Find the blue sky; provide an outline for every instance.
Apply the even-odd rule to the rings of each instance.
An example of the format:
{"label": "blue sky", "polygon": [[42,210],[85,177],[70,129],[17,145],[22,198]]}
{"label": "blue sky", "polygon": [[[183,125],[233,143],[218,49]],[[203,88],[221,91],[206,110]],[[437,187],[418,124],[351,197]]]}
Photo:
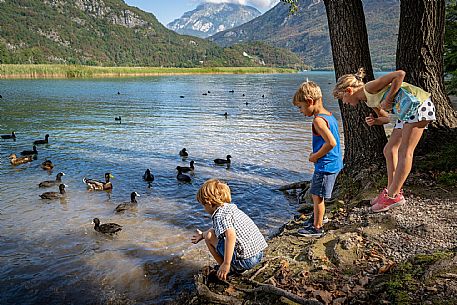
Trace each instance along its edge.
{"label": "blue sky", "polygon": [[276,4],[280,0],[165,0],[123,0],[129,5],[137,7],[143,10],[154,14],[161,23],[165,25],[177,18],[181,17],[184,12],[192,10],[196,8],[198,4],[205,2],[222,3],[222,2],[231,3],[236,3],[253,6],[263,13],[264,12]]}

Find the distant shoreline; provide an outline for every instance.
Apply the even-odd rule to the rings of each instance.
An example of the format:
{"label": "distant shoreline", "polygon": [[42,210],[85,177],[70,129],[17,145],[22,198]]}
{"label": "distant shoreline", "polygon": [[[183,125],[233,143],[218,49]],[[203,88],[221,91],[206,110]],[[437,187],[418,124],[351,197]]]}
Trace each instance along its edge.
{"label": "distant shoreline", "polygon": [[287,73],[295,73],[299,71],[286,68],[260,67],[212,67],[190,68],[173,68],[151,67],[106,67],[73,65],[41,64],[36,65],[30,64],[20,65],[22,64],[0,64],[0,79],[42,79],[47,78],[58,79],[81,78],[105,78],[128,77],[158,76],[179,75],[210,74],[264,74]]}

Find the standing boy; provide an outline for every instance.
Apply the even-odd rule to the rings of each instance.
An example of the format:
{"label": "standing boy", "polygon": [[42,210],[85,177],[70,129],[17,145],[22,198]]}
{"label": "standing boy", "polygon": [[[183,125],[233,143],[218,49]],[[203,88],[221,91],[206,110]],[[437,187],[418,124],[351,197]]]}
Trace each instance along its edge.
{"label": "standing boy", "polygon": [[293,100],[293,104],[298,107],[301,113],[308,117],[313,116],[312,131],[312,142],[313,150],[309,157],[309,161],[314,163],[315,166],[311,184],[310,192],[312,195],[314,215],[314,221],[305,226],[305,228],[298,231],[299,235],[307,237],[320,237],[324,234],[323,225],[323,221],[325,210],[324,199],[331,198],[333,187],[337,176],[343,165],[337,121],[330,111],[325,109],[323,105],[322,95],[320,87],[315,83],[311,81],[307,81],[301,84],[294,96]]}
{"label": "standing boy", "polygon": [[217,272],[218,278],[225,281],[230,270],[239,273],[252,268],[262,260],[263,256],[263,251],[267,246],[265,239],[253,221],[243,212],[237,208],[235,204],[231,204],[231,196],[230,189],[227,184],[215,179],[210,179],[203,184],[199,190],[196,198],[203,206],[206,212],[210,213],[212,220],[213,228],[203,232],[197,229],[195,234],[191,238],[192,243],[196,244],[202,240],[204,240],[211,254],[220,266]]}

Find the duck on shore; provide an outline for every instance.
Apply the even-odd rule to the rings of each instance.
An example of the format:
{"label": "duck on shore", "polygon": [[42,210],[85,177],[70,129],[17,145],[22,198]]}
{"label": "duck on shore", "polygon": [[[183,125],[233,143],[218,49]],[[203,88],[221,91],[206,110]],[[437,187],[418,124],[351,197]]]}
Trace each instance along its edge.
{"label": "duck on shore", "polygon": [[45,138],[44,140],[36,140],[32,143],[35,145],[44,144],[48,144],[49,134],[47,134],[46,133]]}
{"label": "duck on shore", "polygon": [[100,224],[100,220],[98,218],[94,218],[92,224],[94,224],[94,230],[101,233],[111,235],[115,234],[120,231],[122,230],[122,226],[115,223],[112,223]]}
{"label": "duck on shore", "polygon": [[109,173],[105,173],[104,178],[105,176],[105,182],[100,181],[84,177],[82,180],[88,187],[89,189],[94,190],[111,190],[113,187],[111,181],[110,183],[110,178],[115,178]]}
{"label": "duck on shore", "polygon": [[40,195],[39,196],[43,199],[57,199],[64,198],[66,193],[65,189],[66,185],[64,184],[60,184],[59,187],[59,192],[46,192]]}
{"label": "duck on shore", "polygon": [[61,177],[65,175],[63,172],[60,172],[56,175],[56,179],[54,180],[50,180],[41,182],[38,186],[41,187],[50,187],[61,183],[62,182]]}
{"label": "duck on shore", "polygon": [[136,192],[132,192],[131,195],[131,200],[132,201],[119,204],[115,209],[115,212],[118,213],[125,212],[123,211],[129,210],[136,209],[138,204],[136,198],[141,196]]}
{"label": "duck on shore", "polygon": [[9,156],[10,162],[13,165],[18,165],[30,162],[34,160],[33,155],[29,155],[22,157],[17,157],[16,154],[12,154]]}

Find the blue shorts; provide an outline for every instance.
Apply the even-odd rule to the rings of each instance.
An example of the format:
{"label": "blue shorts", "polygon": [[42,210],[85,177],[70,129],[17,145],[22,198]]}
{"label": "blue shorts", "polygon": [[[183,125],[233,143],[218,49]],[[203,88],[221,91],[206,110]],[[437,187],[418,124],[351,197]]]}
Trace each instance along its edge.
{"label": "blue shorts", "polygon": [[[245,259],[238,259],[236,255],[235,250],[232,257],[231,265],[231,269],[234,269],[234,271],[240,273],[246,270],[248,270],[252,268],[259,263],[260,263],[263,257],[263,251],[261,251],[255,255],[249,258]],[[218,242],[216,249],[219,255],[223,257],[224,257],[225,249],[225,240],[223,239],[219,239]]]}
{"label": "blue shorts", "polygon": [[335,182],[339,172],[335,173],[314,172],[312,179],[310,191],[311,194],[314,195],[318,196],[322,198],[329,199],[332,197],[332,193]]}

